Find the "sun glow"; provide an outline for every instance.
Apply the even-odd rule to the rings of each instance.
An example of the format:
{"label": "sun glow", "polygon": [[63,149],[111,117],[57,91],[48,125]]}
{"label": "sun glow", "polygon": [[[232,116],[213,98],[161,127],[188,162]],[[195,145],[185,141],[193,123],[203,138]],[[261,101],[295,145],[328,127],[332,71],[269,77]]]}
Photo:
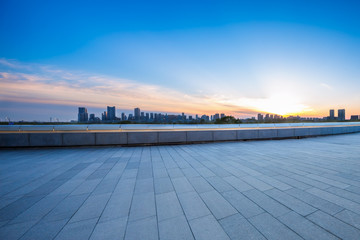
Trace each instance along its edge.
{"label": "sun glow", "polygon": [[299,115],[313,111],[312,109],[301,102],[299,98],[295,97],[295,94],[288,94],[280,93],[267,98],[243,98],[237,99],[229,98],[220,100],[221,103],[226,104],[230,104],[234,106],[238,106],[240,108],[245,106],[254,111],[260,113],[265,113],[283,115],[281,116]]}
{"label": "sun glow", "polygon": [[285,116],[294,115],[300,114],[305,112],[312,111],[305,105],[300,103],[295,100],[288,97],[277,96],[266,99],[264,101],[260,101],[252,106],[260,112],[263,112],[276,114]]}

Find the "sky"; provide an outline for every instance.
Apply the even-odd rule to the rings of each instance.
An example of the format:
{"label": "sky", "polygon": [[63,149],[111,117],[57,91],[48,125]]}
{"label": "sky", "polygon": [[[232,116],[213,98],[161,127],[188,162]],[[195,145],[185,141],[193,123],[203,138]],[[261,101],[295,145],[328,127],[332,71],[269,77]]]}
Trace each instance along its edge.
{"label": "sky", "polygon": [[260,113],[314,117],[328,116],[329,109],[345,108],[347,117],[360,114],[360,1],[225,1],[135,1],[26,1],[0,0],[0,119],[49,121],[50,117],[65,121],[77,119],[77,107],[87,107],[89,113],[94,113],[98,116],[109,106],[116,106],[118,116],[122,112],[131,113],[136,106],[146,112],[183,113],[189,115],[223,113],[243,118],[255,116]]}

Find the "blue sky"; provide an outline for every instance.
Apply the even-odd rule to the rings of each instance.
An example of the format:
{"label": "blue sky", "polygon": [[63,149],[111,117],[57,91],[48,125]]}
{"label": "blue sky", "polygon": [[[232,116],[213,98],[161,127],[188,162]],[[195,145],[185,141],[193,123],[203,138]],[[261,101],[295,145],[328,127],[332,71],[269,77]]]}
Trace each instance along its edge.
{"label": "blue sky", "polygon": [[360,14],[360,3],[355,1],[149,1],[11,1],[1,0],[0,31],[0,118],[10,117],[15,120],[48,120],[50,116],[65,120],[76,119],[77,106],[85,106],[98,115],[108,105],[115,105],[119,111],[129,112],[133,108],[138,106],[145,111],[170,112],[183,112],[190,114],[212,114],[216,112],[223,112],[241,117],[255,116],[258,112],[284,114],[300,114],[304,116],[326,116],[330,108],[347,108],[347,115],[360,114]]}

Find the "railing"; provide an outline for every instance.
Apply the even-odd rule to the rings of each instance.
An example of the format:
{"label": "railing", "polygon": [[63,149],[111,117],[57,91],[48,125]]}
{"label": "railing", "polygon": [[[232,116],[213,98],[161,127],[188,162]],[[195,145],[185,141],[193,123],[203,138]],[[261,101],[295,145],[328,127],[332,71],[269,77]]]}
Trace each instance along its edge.
{"label": "railing", "polygon": [[80,131],[103,130],[148,130],[161,130],[202,129],[213,129],[248,128],[274,128],[297,127],[309,127],[336,126],[343,126],[360,125],[360,122],[327,122],[323,123],[274,123],[252,124],[87,124],[65,125],[0,125],[0,131],[16,131],[20,132],[25,131]]}

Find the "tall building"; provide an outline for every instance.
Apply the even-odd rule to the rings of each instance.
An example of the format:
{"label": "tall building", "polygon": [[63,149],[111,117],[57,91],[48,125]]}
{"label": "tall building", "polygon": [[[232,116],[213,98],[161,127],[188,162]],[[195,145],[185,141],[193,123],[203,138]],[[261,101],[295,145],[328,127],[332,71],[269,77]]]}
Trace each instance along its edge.
{"label": "tall building", "polygon": [[336,119],[335,118],[334,111],[334,109],[330,109],[329,115],[329,119],[332,120]]}
{"label": "tall building", "polygon": [[354,121],[358,121],[359,120],[359,116],[357,115],[351,115],[351,120]]}
{"label": "tall building", "polygon": [[154,113],[150,113],[150,120],[153,120],[154,118]]}
{"label": "tall building", "polygon": [[79,107],[78,110],[78,122],[87,122],[88,120],[88,115],[87,108],[83,107]]}
{"label": "tall building", "polygon": [[224,118],[225,116],[225,114],[223,113],[221,113],[220,118]]}
{"label": "tall building", "polygon": [[124,112],[121,114],[121,120],[124,121],[126,120],[126,116]]}
{"label": "tall building", "polygon": [[217,113],[215,114],[213,119],[216,120],[220,118],[219,113]]}
{"label": "tall building", "polygon": [[103,114],[102,112],[102,116],[101,119],[102,121],[106,121],[107,119],[107,113],[105,110]]}
{"label": "tall building", "polygon": [[345,121],[345,109],[338,109],[338,121]]}
{"label": "tall building", "polygon": [[89,121],[95,121],[95,114],[90,114]]}
{"label": "tall building", "polygon": [[108,106],[107,107],[107,120],[115,120],[116,118],[116,113],[115,106],[112,107]]}
{"label": "tall building", "polygon": [[258,121],[263,121],[264,120],[264,116],[263,115],[259,113],[258,116]]}
{"label": "tall building", "polygon": [[[206,121],[209,121],[210,120],[209,116],[205,115],[202,115],[201,118],[202,119]],[[216,115],[216,114],[215,113],[215,115]]]}
{"label": "tall building", "polygon": [[139,121],[140,119],[140,108],[135,108],[134,111],[134,115],[135,121]]}
{"label": "tall building", "polygon": [[140,116],[141,121],[144,121],[145,117],[145,113],[143,112],[141,112],[141,118]]}

